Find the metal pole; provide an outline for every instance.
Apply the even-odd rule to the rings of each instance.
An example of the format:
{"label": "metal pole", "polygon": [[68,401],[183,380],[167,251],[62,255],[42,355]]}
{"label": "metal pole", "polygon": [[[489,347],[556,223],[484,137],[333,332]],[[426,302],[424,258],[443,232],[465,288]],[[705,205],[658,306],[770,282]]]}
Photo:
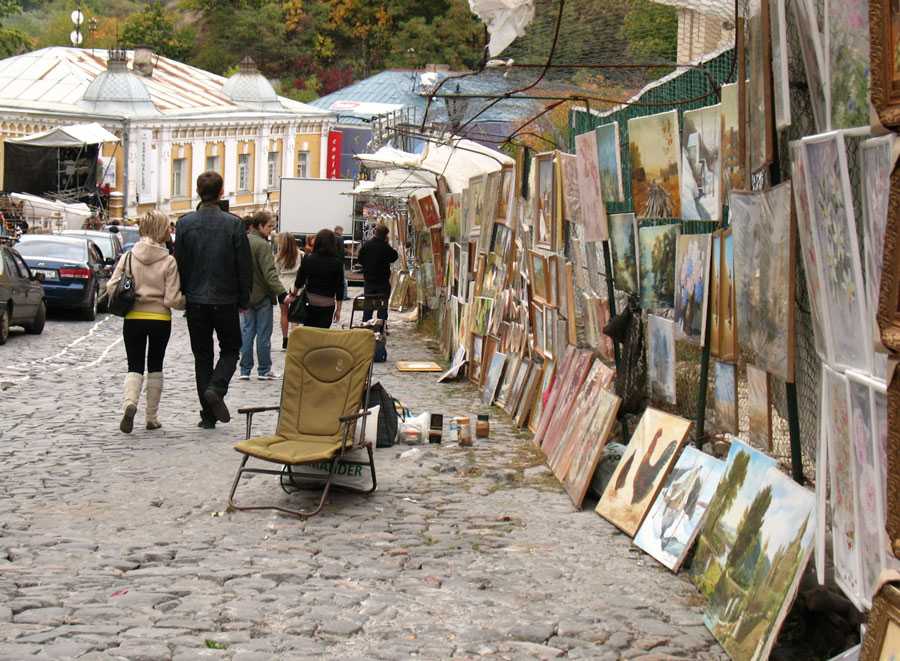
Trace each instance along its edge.
{"label": "metal pole", "polygon": [[711,334],[711,318],[712,314],[711,305],[712,296],[711,294],[706,297],[706,303],[705,340],[701,357],[699,381],[700,386],[697,403],[698,408],[696,420],[695,435],[695,443],[697,447],[702,449],[702,445],[705,437],[705,416],[707,400],[709,368],[711,351],[710,332]]}
{"label": "metal pole", "polygon": [[[612,264],[610,247],[608,240],[602,241],[604,262],[605,276],[607,289],[610,319],[617,315],[615,296],[615,289],[612,274]],[[617,375],[621,375],[621,353],[619,343],[614,341],[613,343],[614,351],[614,357]],[[628,425],[623,415],[621,422],[623,434],[623,443],[627,443],[629,436]]]}

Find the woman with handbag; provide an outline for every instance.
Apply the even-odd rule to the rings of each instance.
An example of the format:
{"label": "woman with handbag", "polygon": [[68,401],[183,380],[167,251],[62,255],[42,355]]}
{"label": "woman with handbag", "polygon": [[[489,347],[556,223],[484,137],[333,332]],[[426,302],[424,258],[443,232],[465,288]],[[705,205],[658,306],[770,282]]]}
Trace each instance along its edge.
{"label": "woman with handbag", "polygon": [[[278,277],[286,291],[290,291],[295,281],[302,255],[295,238],[288,232],[279,233],[276,240],[277,251],[275,262],[278,273]],[[289,307],[286,302],[280,305],[281,311],[281,329],[283,340],[282,348],[286,350],[289,332],[294,324],[289,323],[288,314]]]}
{"label": "woman with handbag", "polygon": [[128,365],[124,386],[123,414],[119,430],[129,434],[132,430],[146,370],[146,429],[153,430],[161,428],[158,412],[163,386],[163,362],[171,331],[171,309],[183,310],[185,306],[185,299],[181,292],[179,274],[176,262],[164,245],[169,236],[169,218],[160,211],[150,210],[140,221],[140,240],[131,251],[121,256],[107,285],[112,308],[125,299],[121,285],[129,285],[134,294],[131,310],[115,310],[120,314],[124,313],[123,333]]}
{"label": "woman with handbag", "polygon": [[334,232],[328,229],[322,229],[316,234],[313,252],[302,259],[288,304],[298,297],[298,292],[302,291],[307,300],[305,307],[305,319],[300,322],[309,327],[328,328],[340,319],[342,301],[344,296],[344,278],[343,265],[338,256]]}

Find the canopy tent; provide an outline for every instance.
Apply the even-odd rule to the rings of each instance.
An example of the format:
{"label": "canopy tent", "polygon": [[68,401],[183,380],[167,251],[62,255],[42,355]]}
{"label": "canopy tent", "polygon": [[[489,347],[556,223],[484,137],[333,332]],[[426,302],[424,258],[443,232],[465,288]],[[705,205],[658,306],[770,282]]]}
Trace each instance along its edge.
{"label": "canopy tent", "polygon": [[10,143],[43,147],[62,148],[69,147],[77,148],[87,145],[119,142],[120,139],[97,123],[89,123],[57,127],[41,132],[18,138],[12,138],[5,140]]}
{"label": "canopy tent", "polygon": [[352,193],[404,198],[421,191],[433,191],[437,186],[436,176],[430,172],[413,170],[394,169],[385,171],[379,171],[373,180],[359,181]]}

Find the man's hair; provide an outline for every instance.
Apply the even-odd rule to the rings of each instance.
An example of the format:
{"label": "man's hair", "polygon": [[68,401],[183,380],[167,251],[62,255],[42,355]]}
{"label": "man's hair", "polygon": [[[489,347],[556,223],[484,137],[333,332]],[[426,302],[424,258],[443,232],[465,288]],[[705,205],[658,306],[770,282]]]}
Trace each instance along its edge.
{"label": "man's hair", "polygon": [[339,225],[335,226],[333,231],[336,233],[341,232],[343,232],[343,227]]}
{"label": "man's hair", "polygon": [[384,224],[378,224],[374,230],[374,236],[379,239],[383,240],[387,238],[389,234],[389,228]]}
{"label": "man's hair", "polygon": [[221,175],[214,171],[206,171],[199,175],[197,179],[197,192],[203,202],[213,202],[219,199],[221,193],[224,185],[223,179]]}
{"label": "man's hair", "polygon": [[264,209],[256,212],[246,218],[248,227],[256,228],[257,229],[265,225],[269,222],[274,219],[274,213]]}

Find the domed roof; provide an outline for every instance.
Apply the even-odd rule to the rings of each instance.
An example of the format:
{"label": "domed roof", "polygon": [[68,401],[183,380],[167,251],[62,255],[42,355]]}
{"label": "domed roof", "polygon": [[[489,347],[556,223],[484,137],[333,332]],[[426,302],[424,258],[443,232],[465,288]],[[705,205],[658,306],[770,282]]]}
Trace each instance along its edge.
{"label": "domed roof", "polygon": [[254,61],[248,55],[240,63],[239,71],[228,78],[224,85],[223,90],[228,97],[237,104],[259,110],[285,110],[271,84],[258,70]]}
{"label": "domed roof", "polygon": [[107,70],[98,75],[87,88],[79,104],[87,110],[104,114],[118,114],[128,116],[143,116],[160,114],[152,102],[149,92],[140,77],[127,68],[126,55],[125,50],[110,50],[107,65]]}

